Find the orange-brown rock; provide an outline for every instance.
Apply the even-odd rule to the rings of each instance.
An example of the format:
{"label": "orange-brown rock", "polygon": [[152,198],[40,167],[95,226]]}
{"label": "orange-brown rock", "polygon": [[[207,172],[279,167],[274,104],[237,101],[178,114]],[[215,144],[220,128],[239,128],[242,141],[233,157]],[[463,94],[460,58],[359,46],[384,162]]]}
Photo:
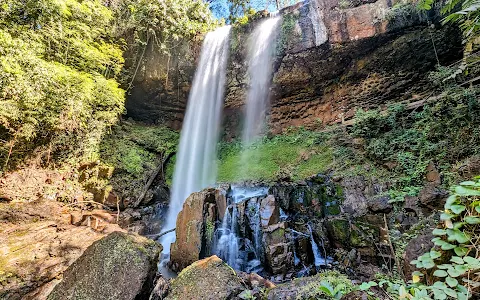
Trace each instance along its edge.
{"label": "orange-brown rock", "polygon": [[83,252],[89,246],[95,241],[101,238],[106,234],[115,231],[123,231],[119,226],[112,224],[104,224],[103,231],[96,231],[86,226],[75,226],[70,224],[71,216],[68,209],[59,202],[42,200],[28,203],[22,202],[0,203],[0,298],[12,300],[20,299],[43,300],[58,282],[62,274]]}
{"label": "orange-brown rock", "polygon": [[210,247],[214,232],[213,231],[218,212],[216,203],[222,202],[225,197],[221,191],[216,189],[207,189],[200,192],[193,193],[185,200],[182,210],[177,217],[176,228],[176,241],[171,245],[170,254],[170,263],[173,270],[180,271],[187,266],[200,259],[210,255],[212,250]]}

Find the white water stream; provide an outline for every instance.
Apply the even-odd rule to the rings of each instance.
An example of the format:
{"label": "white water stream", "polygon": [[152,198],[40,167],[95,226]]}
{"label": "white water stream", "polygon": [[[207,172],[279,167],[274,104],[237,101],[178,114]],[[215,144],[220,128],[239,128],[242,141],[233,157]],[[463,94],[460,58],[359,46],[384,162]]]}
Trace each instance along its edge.
{"label": "white water stream", "polygon": [[255,29],[249,38],[248,71],[250,79],[250,85],[246,101],[245,118],[242,139],[244,146],[248,146],[262,133],[265,123],[266,114],[268,107],[270,86],[272,75],[273,56],[276,43],[275,43],[278,33],[278,28],[281,22],[281,16],[276,16],[262,21]]}
{"label": "white water stream", "polygon": [[[183,125],[172,185],[171,198],[166,220],[163,226],[164,231],[175,228],[177,216],[181,209],[186,198],[192,193],[214,184],[216,179],[216,146],[218,142],[221,117],[224,97],[226,77],[226,66],[228,58],[230,26],[225,26],[207,34],[203,44],[199,64],[193,81],[193,85],[189,97],[187,110]],[[175,240],[175,232],[163,236],[161,240],[164,254],[169,254],[170,246]]]}

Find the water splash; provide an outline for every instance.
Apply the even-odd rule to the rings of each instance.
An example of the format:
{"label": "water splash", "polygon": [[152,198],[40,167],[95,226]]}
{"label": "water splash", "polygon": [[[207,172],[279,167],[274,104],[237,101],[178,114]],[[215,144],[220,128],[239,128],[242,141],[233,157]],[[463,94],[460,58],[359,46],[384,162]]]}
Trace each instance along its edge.
{"label": "water splash", "polygon": [[[172,190],[170,203],[165,224],[163,230],[169,230],[175,227],[177,216],[181,209],[186,198],[193,192],[198,191],[214,183],[216,178],[215,170],[216,146],[218,141],[221,116],[225,89],[226,65],[228,57],[228,40],[230,32],[230,26],[225,26],[207,34],[203,44],[199,64],[194,78],[182,131],[172,185]],[[162,237],[161,242],[165,253],[170,253],[170,246],[175,240],[175,233],[169,233]]]}

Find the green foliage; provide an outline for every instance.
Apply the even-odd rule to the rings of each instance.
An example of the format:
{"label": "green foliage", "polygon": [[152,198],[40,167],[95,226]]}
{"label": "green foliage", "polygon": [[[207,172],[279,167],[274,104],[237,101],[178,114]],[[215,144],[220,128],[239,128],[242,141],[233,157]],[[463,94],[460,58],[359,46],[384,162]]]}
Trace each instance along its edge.
{"label": "green foliage", "polygon": [[467,299],[478,295],[480,288],[480,252],[479,248],[480,236],[480,176],[474,181],[463,182],[451,188],[451,194],[446,202],[444,212],[440,215],[441,222],[438,227],[431,232],[436,236],[433,240],[435,246],[430,250],[411,262],[421,271],[417,271],[412,274],[412,282],[407,285],[402,281],[384,278],[378,282],[364,282],[358,288],[373,294],[370,290],[374,285],[383,289],[391,298],[423,300],[454,298],[452,299]]}
{"label": "green foliage", "polygon": [[478,90],[474,89],[466,89],[451,87],[436,101],[427,105],[420,111],[410,111],[402,104],[391,105],[386,112],[382,113],[376,110],[365,111],[359,110],[356,116],[356,122],[351,133],[353,137],[362,139],[366,157],[378,165],[389,165],[393,176],[395,177],[397,190],[405,194],[413,195],[423,183],[425,177],[427,164],[434,161],[442,171],[448,169],[459,160],[479,153],[479,149],[476,145],[480,142],[480,105],[477,99]]}
{"label": "green foliage", "polygon": [[294,13],[290,13],[292,14],[287,14],[283,16],[282,20],[281,29],[278,40],[276,50],[277,55],[285,52],[286,48],[288,44],[289,40],[291,40],[294,33],[295,27],[299,17],[299,15]]}
{"label": "green foliage", "polygon": [[128,173],[122,175],[129,175],[133,177],[141,177],[143,173],[153,169],[158,165],[157,157],[164,159],[176,150],[179,136],[177,132],[171,130],[166,127],[149,126],[127,122],[117,127],[112,134],[107,136],[102,143],[100,147],[100,157],[103,162],[115,168],[115,173]]}
{"label": "green foliage", "polygon": [[308,283],[299,289],[298,292],[297,299],[323,299],[327,296],[327,299],[340,299],[344,295],[354,290],[353,284],[351,282],[346,276],[336,271],[325,271],[321,272],[314,277],[314,281]]}
{"label": "green foliage", "polygon": [[[4,141],[0,156],[1,166],[6,166],[9,159],[14,165],[38,149],[48,152],[48,156],[59,160],[66,159],[72,155],[85,157],[89,155],[93,145],[97,145],[107,127],[115,123],[119,114],[123,113],[124,92],[113,79],[107,79],[106,72],[114,76],[120,66],[121,56],[114,59],[108,55],[117,55],[115,46],[106,43],[97,31],[90,28],[90,18],[98,19],[93,25],[99,25],[102,15],[108,23],[110,15],[95,5],[96,1],[84,1],[79,7],[71,1],[57,3],[61,4],[49,6],[49,10],[41,10],[36,14],[25,11],[26,16],[21,23],[14,23],[20,6],[12,2],[2,5],[3,23],[0,29],[0,139]],[[78,54],[86,48],[92,49],[88,54],[90,60],[85,60]],[[26,8],[44,3],[47,7],[48,2],[36,1],[26,1]],[[68,28],[71,35],[79,34],[86,38],[72,42],[73,37],[65,33]],[[77,10],[81,10],[84,18],[77,17]],[[88,3],[100,11],[93,12]],[[70,19],[73,14],[78,20]]]}
{"label": "green foliage", "polygon": [[[112,133],[107,135],[100,144],[96,159],[100,161],[102,165],[113,169],[113,175],[106,184],[111,184],[116,192],[120,192],[124,198],[135,198],[142,192],[145,184],[155,169],[165,161],[165,159],[176,152],[179,136],[178,132],[172,130],[166,127],[156,126],[150,126],[128,121],[114,127]],[[163,177],[169,183],[173,174],[168,172],[169,169],[173,170],[174,161],[170,160],[166,170],[162,170],[159,176]]]}
{"label": "green foliage", "polygon": [[[458,23],[463,32],[465,40],[468,42],[471,42],[475,39],[479,37],[480,31],[480,0],[447,0],[442,10],[443,15],[447,15],[443,21],[445,23],[451,22],[454,23]],[[461,5],[461,7],[457,12],[456,8]]]}
{"label": "green foliage", "polygon": [[[34,155],[46,164],[91,160],[98,158],[99,144],[111,125],[116,123],[119,115],[124,112],[124,90],[118,87],[121,80],[132,78],[147,44],[151,44],[165,53],[182,39],[191,39],[215,25],[206,4],[202,1],[180,0],[157,1],[153,0],[131,0],[117,1],[108,8],[102,0],[4,0],[0,5],[0,139],[2,143],[0,150],[0,163],[2,167],[13,167]],[[140,161],[146,160],[145,153],[133,150],[124,153],[124,160],[121,165],[132,174],[142,171]],[[125,78],[123,52],[126,48],[136,60],[130,61]],[[153,139],[147,147],[158,147]]]}
{"label": "green foliage", "polygon": [[419,285],[420,288],[432,291],[435,299],[444,299],[448,296],[460,299],[465,299],[479,292],[480,284],[480,252],[479,248],[480,234],[480,177],[475,181],[466,181],[452,188],[452,192],[445,205],[445,210],[440,217],[442,221],[441,226],[432,232],[437,237],[432,240],[436,246],[411,263],[423,271],[414,275],[423,277],[429,287]]}
{"label": "green foliage", "polygon": [[[479,44],[478,38],[480,37],[480,0],[448,0],[441,4],[443,5],[441,13],[446,16],[443,20],[443,24],[450,23],[458,23],[463,32],[464,38],[467,44],[467,47],[471,47],[472,43]],[[435,0],[421,0],[418,4],[419,8],[426,10],[431,10],[435,3]]]}
{"label": "green foliage", "polygon": [[332,160],[332,155],[331,148],[324,143],[325,138],[323,133],[308,131],[301,128],[292,129],[287,133],[270,138],[266,137],[246,149],[242,149],[241,144],[237,142],[229,143],[221,143],[219,149],[219,160],[218,181],[231,182],[249,180],[257,180],[274,181],[275,179],[288,177],[296,179],[302,179],[326,171]]}

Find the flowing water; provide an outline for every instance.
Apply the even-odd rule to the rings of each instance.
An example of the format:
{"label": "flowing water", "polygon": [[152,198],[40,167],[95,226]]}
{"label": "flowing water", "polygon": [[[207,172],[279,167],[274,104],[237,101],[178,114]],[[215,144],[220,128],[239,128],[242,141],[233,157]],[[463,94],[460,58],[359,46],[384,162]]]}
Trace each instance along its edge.
{"label": "flowing water", "polygon": [[270,86],[272,75],[273,56],[275,47],[275,41],[278,34],[278,28],[281,22],[281,16],[276,16],[265,20],[257,26],[249,38],[248,71],[250,79],[250,87],[247,95],[245,115],[245,121],[242,139],[244,145],[248,145],[252,143],[257,136],[261,133],[265,124],[266,113],[268,106]]}
{"label": "flowing water", "polygon": [[[174,228],[176,224],[176,218],[181,209],[186,198],[192,193],[214,184],[216,179],[215,169],[216,151],[216,146],[218,142],[226,79],[226,65],[228,58],[230,26],[225,26],[207,34],[203,44],[199,64],[195,76],[189,98],[185,119],[183,125],[172,185],[171,198],[166,220],[163,227],[164,231]],[[170,246],[175,240],[175,233],[170,233],[163,236],[161,241],[165,254],[170,252]]]}

